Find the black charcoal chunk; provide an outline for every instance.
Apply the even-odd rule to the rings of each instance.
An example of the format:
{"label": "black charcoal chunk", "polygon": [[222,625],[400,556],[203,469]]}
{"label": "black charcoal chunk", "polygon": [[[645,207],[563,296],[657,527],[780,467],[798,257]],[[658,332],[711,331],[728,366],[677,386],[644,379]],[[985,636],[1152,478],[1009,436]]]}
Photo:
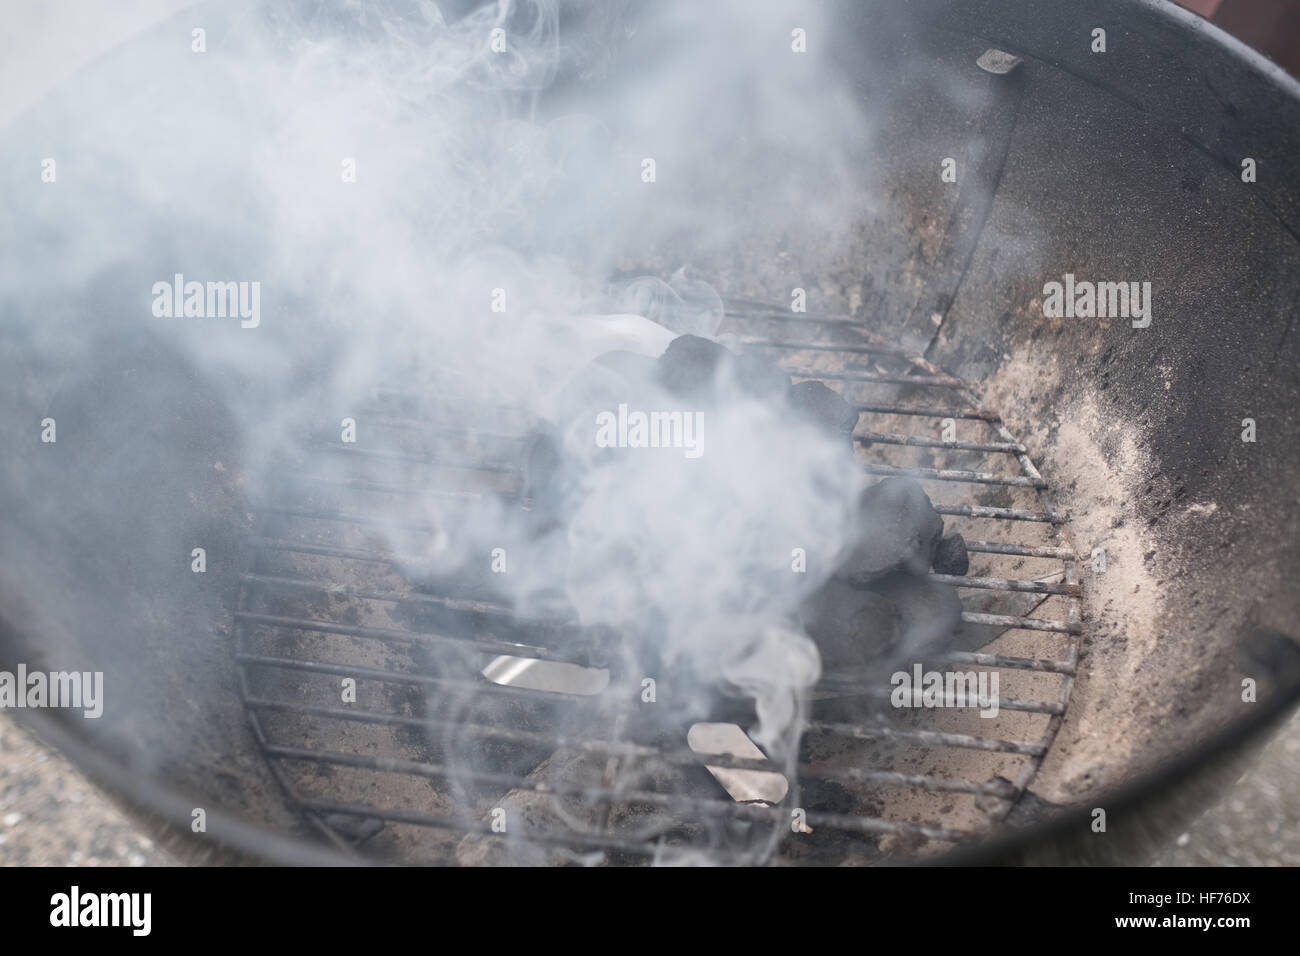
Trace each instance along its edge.
{"label": "black charcoal chunk", "polygon": [[673,340],[658,360],[658,380],[665,389],[674,395],[687,398],[703,398],[712,393],[719,369],[733,357],[725,347],[713,341],[692,335],[683,335]]}
{"label": "black charcoal chunk", "polygon": [[962,605],[955,589],[926,575],[917,575],[902,571],[896,571],[873,582],[869,589],[892,603],[899,616],[899,651],[908,656],[933,652],[948,646],[961,623]]}
{"label": "black charcoal chunk", "polygon": [[756,354],[736,355],[719,343],[693,335],[684,335],[673,340],[658,361],[658,381],[670,394],[697,401],[708,401],[717,395],[720,383],[737,388],[744,394],[776,403],[782,403],[790,386],[790,376],[777,365]]}
{"label": "black charcoal chunk", "polygon": [[858,542],[837,570],[837,576],[859,583],[865,583],[899,568],[922,574],[928,571],[943,530],[943,522],[920,484],[908,478],[889,477],[867,488],[861,495],[856,537]]}
{"label": "black charcoal chunk", "polygon": [[849,676],[888,656],[899,645],[902,634],[902,618],[899,610],[890,599],[877,592],[860,589],[841,581],[831,580],[803,603],[800,614],[804,628],[816,644],[822,659],[824,677]]}
{"label": "black charcoal chunk", "polygon": [[964,539],[960,534],[954,533],[942,537],[935,549],[933,559],[933,568],[936,573],[954,575],[965,575],[969,569],[969,556]]}
{"label": "black charcoal chunk", "polygon": [[857,425],[858,411],[841,396],[820,381],[802,381],[789,388],[789,405],[799,417],[822,427],[835,435],[849,435]]}

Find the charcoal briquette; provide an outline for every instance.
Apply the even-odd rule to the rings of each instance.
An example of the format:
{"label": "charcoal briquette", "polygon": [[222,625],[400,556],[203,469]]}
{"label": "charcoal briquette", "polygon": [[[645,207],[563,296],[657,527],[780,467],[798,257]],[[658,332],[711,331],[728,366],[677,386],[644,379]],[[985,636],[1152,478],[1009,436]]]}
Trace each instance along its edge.
{"label": "charcoal briquette", "polygon": [[928,653],[947,646],[961,623],[962,605],[955,589],[924,574],[919,575],[900,570],[871,582],[870,591],[884,598],[895,608],[899,618],[899,636],[898,647],[901,653],[908,655]]}
{"label": "charcoal briquette", "polygon": [[963,537],[958,532],[942,537],[935,549],[933,559],[933,570],[938,573],[952,575],[966,575],[969,569],[969,554]]}
{"label": "charcoal briquette", "polygon": [[803,381],[790,386],[788,398],[790,406],[797,416],[822,427],[835,436],[852,434],[858,419],[858,411],[835,391],[818,381]]}
{"label": "charcoal briquette", "polygon": [[858,542],[837,570],[837,576],[862,585],[900,568],[921,574],[928,571],[943,530],[943,522],[919,482],[903,477],[889,477],[867,488],[861,495],[856,537]]}
{"label": "charcoal briquette", "polygon": [[719,343],[693,335],[684,335],[673,340],[658,361],[658,381],[672,395],[704,403],[716,396],[720,384],[728,381],[746,395],[776,403],[782,402],[790,386],[790,376],[778,366],[759,355],[751,353],[736,355]]}
{"label": "charcoal briquette", "polygon": [[902,618],[898,608],[889,598],[877,592],[860,589],[841,581],[831,580],[804,602],[801,612],[802,622],[807,633],[817,645],[822,660],[824,676],[842,676],[855,672],[888,655],[899,644],[902,631]]}

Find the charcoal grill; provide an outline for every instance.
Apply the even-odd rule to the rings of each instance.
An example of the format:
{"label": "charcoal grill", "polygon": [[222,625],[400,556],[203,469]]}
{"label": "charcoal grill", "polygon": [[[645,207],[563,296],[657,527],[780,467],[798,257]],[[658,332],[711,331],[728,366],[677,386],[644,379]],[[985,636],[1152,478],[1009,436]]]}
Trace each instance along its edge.
{"label": "charcoal grill", "polygon": [[[963,621],[981,646],[945,652],[926,666],[999,671],[1003,692],[997,718],[902,719],[877,705],[869,719],[835,719],[848,699],[882,700],[889,687],[855,685],[830,672],[819,687],[802,756],[784,801],[737,802],[718,782],[691,777],[705,767],[780,775],[784,768],[761,757],[697,753],[688,746],[688,723],[675,734],[638,735],[639,684],[616,680],[594,695],[494,682],[481,673],[493,660],[583,663],[552,645],[562,627],[515,620],[511,606],[448,589],[412,588],[400,569],[411,561],[367,539],[367,529],[386,526],[393,496],[504,494],[514,507],[526,508],[519,468],[527,410],[485,409],[481,428],[438,420],[427,397],[377,389],[356,422],[362,438],[352,445],[326,440],[280,484],[283,497],[261,504],[253,569],[241,576],[237,655],[243,698],[259,746],[288,800],[342,850],[379,860],[449,863],[466,832],[503,842],[526,859],[530,843],[568,854],[651,860],[694,849],[731,861],[758,862],[768,854],[809,861],[886,859],[931,854],[986,833],[1003,818],[1028,786],[1052,743],[1068,702],[1081,630],[1077,561],[1047,482],[995,413],[980,408],[966,384],[843,316],[805,314],[749,302],[729,311],[726,327],[740,348],[776,357],[796,379],[820,379],[859,406],[860,418],[854,439],[867,474],[910,476],[925,483],[940,513],[966,536],[975,562],[969,577],[935,575],[967,595]],[[528,790],[533,799],[600,809],[589,826],[561,812],[507,813],[505,832],[494,831],[489,812],[511,790]],[[738,851],[715,845],[726,825],[749,826],[783,838]],[[530,765],[561,749],[584,754],[557,780],[529,776]],[[665,792],[645,765],[670,764],[690,783],[682,793]],[[585,724],[611,731],[571,737],[555,709],[591,711]],[[440,450],[455,433],[465,453],[452,460],[427,451],[432,433]],[[340,703],[339,682],[348,677],[359,684],[357,703]],[[723,708],[712,720],[745,725],[745,708]],[[805,803],[807,833],[791,829],[791,812]],[[945,440],[939,434],[945,419],[971,437]],[[684,832],[683,823],[704,819],[712,823]],[[987,502],[1022,497],[1016,508]],[[817,795],[833,784],[835,800]]]}
{"label": "charcoal grill", "polygon": [[[516,618],[480,581],[430,581],[394,542],[433,532],[416,505],[426,497],[465,505],[494,496],[523,511],[520,444],[537,424],[527,409],[443,407],[451,389],[393,390],[390,377],[346,409],[306,408],[322,430],[353,414],[361,425],[355,445],[329,436],[302,452],[267,447],[255,413],[296,414],[323,357],[311,315],[284,299],[257,330],[153,321],[141,292],[177,268],[256,277],[264,248],[214,241],[212,209],[177,206],[95,218],[123,188],[117,169],[62,164],[58,187],[17,188],[0,236],[15,280],[0,285],[6,347],[0,351],[0,664],[105,670],[111,705],[98,723],[51,712],[19,714],[132,807],[204,852],[236,850],[243,859],[447,862],[706,859],[729,862],[878,862],[929,859],[1009,833],[1044,804],[1090,805],[1170,752],[1184,754],[1241,713],[1245,677],[1268,699],[1271,666],[1237,660],[1238,641],[1258,625],[1286,635],[1300,614],[1299,420],[1295,304],[1300,296],[1300,85],[1248,50],[1163,0],[826,2],[828,30],[809,39],[843,74],[876,128],[857,159],[863,191],[835,196],[856,223],[842,235],[769,226],[759,196],[689,195],[683,181],[715,182],[725,156],[683,176],[666,160],[656,190],[736,228],[735,243],[710,257],[637,246],[634,227],[617,268],[665,276],[689,258],[726,298],[731,341],[842,392],[858,405],[857,454],[868,474],[914,476],[972,548],[972,573],[954,580],[965,610],[960,634],[938,665],[1000,673],[1001,713],[893,711],[873,688],[828,673],[814,691],[798,760],[777,766],[743,746],[693,749],[690,727],[647,727],[634,677],[590,669],[561,621]],[[187,13],[112,53],[6,129],[5,182],[32,181],[32,144],[74,158],[132,132],[136,168],[151,197],[193,195],[162,116],[202,116],[225,99],[197,81]],[[1040,290],[1066,275],[1153,282],[1152,325],[1045,318]],[[558,78],[540,109],[585,108],[659,55],[620,29],[629,54]],[[265,334],[297,336],[294,364],[226,377]],[[204,7],[209,35],[236,43],[252,4]],[[825,187],[806,168],[775,169],[796,205]],[[744,702],[720,697],[709,723],[744,728],[754,721]],[[114,110],[86,111],[86,90],[137,90]],[[588,685],[578,694],[537,688],[546,665]],[[139,62],[177,81],[164,87],[126,80]],[[58,418],[58,444],[34,443],[44,417]],[[793,286],[807,287],[810,313],[789,310]],[[943,157],[957,159],[958,183],[938,178]],[[1110,37],[1104,57],[1088,47],[1097,26]],[[191,573],[191,550],[204,546],[208,571]],[[1242,419],[1258,423],[1259,441],[1242,443]],[[496,807],[507,808],[507,835],[491,830]],[[340,700],[343,679],[357,680],[356,703]],[[804,808],[809,832],[792,831],[792,809]],[[1242,181],[1242,157],[1256,160],[1258,180]],[[211,149],[232,147],[218,123]],[[377,503],[402,503],[376,524]]]}

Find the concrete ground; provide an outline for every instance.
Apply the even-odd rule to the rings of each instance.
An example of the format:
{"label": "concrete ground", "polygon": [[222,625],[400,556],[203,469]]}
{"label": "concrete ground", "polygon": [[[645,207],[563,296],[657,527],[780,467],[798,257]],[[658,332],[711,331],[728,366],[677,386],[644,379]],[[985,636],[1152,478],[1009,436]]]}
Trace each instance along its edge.
{"label": "concrete ground", "polygon": [[168,865],[173,861],[147,837],[137,831],[115,806],[69,762],[19,728],[6,717],[0,716],[0,865],[19,866],[135,866]]}
{"label": "concrete ground", "polygon": [[[131,824],[104,795],[67,761],[0,715],[0,865],[152,866],[172,864],[171,858]],[[1300,866],[1300,717],[1298,713],[1265,749],[1259,761],[1225,797],[1154,861],[1157,866]]]}
{"label": "concrete ground", "polygon": [[1300,713],[1296,713],[1266,747],[1254,767],[1213,807],[1154,861],[1157,866],[1300,866]]}

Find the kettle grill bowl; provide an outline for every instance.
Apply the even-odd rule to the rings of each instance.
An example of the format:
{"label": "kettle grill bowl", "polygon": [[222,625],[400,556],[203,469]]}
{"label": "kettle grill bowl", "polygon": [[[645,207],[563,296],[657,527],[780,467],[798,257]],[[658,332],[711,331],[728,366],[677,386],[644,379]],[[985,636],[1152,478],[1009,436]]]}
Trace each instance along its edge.
{"label": "kettle grill bowl", "polygon": [[[1067,710],[1031,785],[1049,803],[1078,803],[1123,783],[1161,757],[1189,749],[1240,711],[1242,679],[1256,679],[1265,698],[1282,684],[1266,665],[1239,657],[1241,639],[1257,626],[1288,632],[1299,614],[1300,511],[1294,499],[1300,465],[1300,343],[1293,331],[1300,285],[1300,86],[1255,54],[1170,3],[1109,0],[1090,5],[988,2],[835,3],[830,52],[879,108],[880,128],[864,164],[861,229],[787,251],[780,268],[716,269],[724,298],[788,302],[790,274],[850,276],[860,289],[855,317],[871,332],[965,381],[1025,448],[1050,487],[1080,561],[1083,642]],[[84,346],[99,351],[93,376],[65,381],[57,347],[25,327],[36,315],[5,305],[6,323],[19,323],[0,359],[0,432],[19,465],[0,478],[0,665],[103,670],[115,706],[97,723],[48,712],[17,712],[154,824],[187,835],[192,808],[208,811],[208,835],[189,839],[203,854],[220,845],[236,856],[306,863],[325,858],[244,708],[249,685],[236,655],[242,577],[253,571],[260,531],[246,485],[247,441],[211,381],[159,342],[123,333],[86,334]],[[1153,283],[1152,324],[1043,318],[1041,286],[1067,276]],[[1003,76],[981,72],[974,63],[990,47],[1022,57],[1022,66]],[[126,410],[139,421],[127,448],[94,425]],[[781,236],[752,234],[745,262],[776,263]],[[58,444],[34,446],[31,429],[57,406]],[[206,575],[194,575],[182,559],[200,541],[212,557]],[[563,78],[556,99],[581,104],[585,79]],[[957,154],[960,184],[940,183],[939,161]],[[1093,55],[1086,40],[1097,25],[1108,29],[1109,52]],[[1241,159],[1255,159],[1259,181],[1242,182]],[[1241,441],[1244,418],[1256,421],[1257,442]],[[1091,571],[1095,548],[1106,552],[1106,572]],[[26,463],[46,455],[36,482]],[[850,312],[847,293],[827,311]],[[5,135],[23,137],[25,117]]]}

